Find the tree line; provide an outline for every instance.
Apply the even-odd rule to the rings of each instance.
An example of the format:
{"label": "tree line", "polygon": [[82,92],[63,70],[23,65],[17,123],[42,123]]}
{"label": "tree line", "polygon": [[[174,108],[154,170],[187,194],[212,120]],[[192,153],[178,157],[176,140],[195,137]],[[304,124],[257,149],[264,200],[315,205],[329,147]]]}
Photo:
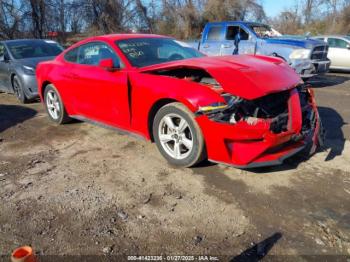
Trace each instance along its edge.
{"label": "tree line", "polygon": [[267,17],[263,5],[263,0],[0,0],[0,39],[9,39],[29,37],[40,38],[46,38],[52,36],[52,32],[57,32],[59,40],[63,42],[68,38],[81,35],[85,36],[92,35],[125,32],[145,32],[169,35],[182,39],[191,39],[198,38],[205,24],[210,21],[237,20],[248,20],[273,24],[276,29],[287,34],[301,34],[306,32],[319,33],[331,32],[338,33],[350,33],[350,0],[294,0],[294,6],[281,12],[279,16],[272,18]]}
{"label": "tree line", "polygon": [[350,34],[350,0],[295,0],[293,6],[282,11],[278,16],[273,19],[270,19],[270,23],[274,25],[281,33],[288,34],[301,34],[310,33],[314,35],[319,34]]}

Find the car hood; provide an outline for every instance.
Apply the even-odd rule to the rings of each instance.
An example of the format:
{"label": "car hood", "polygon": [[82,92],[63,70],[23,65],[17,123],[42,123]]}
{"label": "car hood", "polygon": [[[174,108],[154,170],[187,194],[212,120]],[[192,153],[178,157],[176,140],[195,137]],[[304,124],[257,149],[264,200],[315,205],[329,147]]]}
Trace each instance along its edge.
{"label": "car hood", "polygon": [[25,66],[31,67],[35,69],[40,62],[52,60],[56,57],[52,56],[48,57],[44,57],[34,58],[29,58],[21,59],[17,60],[17,63],[22,65]]}
{"label": "car hood", "polygon": [[266,43],[271,44],[277,44],[284,45],[295,46],[308,49],[312,49],[316,46],[318,46],[322,45],[322,46],[326,45],[325,42],[319,40],[311,39],[298,39],[289,37],[285,37],[281,36],[283,37],[269,38],[265,39]]}
{"label": "car hood", "polygon": [[205,57],[182,60],[178,61],[150,66],[140,69],[140,73],[145,73],[155,71],[182,68],[191,68],[202,69],[206,71],[220,84],[224,91],[246,99],[253,99],[273,93],[279,92],[293,88],[303,80],[295,73],[293,69],[280,59],[271,57],[247,55],[237,55],[235,56]]}

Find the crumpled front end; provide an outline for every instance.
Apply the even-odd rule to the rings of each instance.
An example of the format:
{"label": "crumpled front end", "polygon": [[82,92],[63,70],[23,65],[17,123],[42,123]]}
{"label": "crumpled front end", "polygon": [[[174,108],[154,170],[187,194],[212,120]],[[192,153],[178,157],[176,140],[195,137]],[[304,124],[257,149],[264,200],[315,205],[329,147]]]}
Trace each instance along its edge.
{"label": "crumpled front end", "polygon": [[265,96],[254,100],[247,100],[227,94],[222,94],[226,101],[226,104],[215,104],[200,108],[196,113],[198,122],[202,130],[206,142],[208,157],[211,161],[224,163],[243,168],[247,168],[281,164],[283,160],[295,154],[308,147],[311,154],[315,152],[318,145],[322,142],[320,137],[321,131],[320,119],[312,90],[307,88],[302,84],[292,89],[271,94]]}
{"label": "crumpled front end", "polygon": [[309,78],[315,75],[319,74],[323,74],[328,72],[330,67],[331,61],[327,58],[328,52],[328,46],[324,44],[323,45],[315,46],[310,52],[310,54],[308,58],[304,59],[290,59],[290,64],[299,75],[303,78]]}
{"label": "crumpled front end", "polygon": [[298,74],[302,77],[308,77],[313,76],[316,71],[315,72],[315,68],[311,60],[309,59],[290,59],[290,65],[295,71]]}
{"label": "crumpled front end", "polygon": [[330,60],[326,58],[325,60],[321,60],[297,59],[291,60],[290,65],[301,78],[306,79],[304,78],[309,78],[318,74],[323,74],[328,72],[330,67],[331,62]]}

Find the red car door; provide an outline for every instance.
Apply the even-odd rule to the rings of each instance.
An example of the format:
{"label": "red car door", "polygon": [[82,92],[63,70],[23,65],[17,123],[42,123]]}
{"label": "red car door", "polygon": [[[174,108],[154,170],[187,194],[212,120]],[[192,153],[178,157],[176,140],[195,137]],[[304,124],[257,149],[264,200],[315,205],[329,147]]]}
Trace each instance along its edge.
{"label": "red car door", "polygon": [[112,49],[106,44],[102,42],[93,42],[81,46],[79,49],[78,60],[71,68],[72,87],[74,90],[74,110],[78,116],[118,127],[128,128],[130,120],[129,116],[128,95],[128,83],[127,72],[121,68],[111,72],[99,66],[99,62],[103,59],[112,58],[116,67],[120,67],[121,63],[118,57]]}

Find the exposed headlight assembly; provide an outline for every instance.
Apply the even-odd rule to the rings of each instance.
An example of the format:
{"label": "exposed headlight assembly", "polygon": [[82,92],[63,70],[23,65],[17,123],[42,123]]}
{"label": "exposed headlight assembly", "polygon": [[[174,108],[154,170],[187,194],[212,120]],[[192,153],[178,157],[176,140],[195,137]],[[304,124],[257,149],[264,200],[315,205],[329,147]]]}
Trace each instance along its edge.
{"label": "exposed headlight assembly", "polygon": [[211,119],[215,121],[222,122],[236,123],[238,119],[235,118],[237,117],[235,113],[238,108],[245,100],[239,97],[230,95],[231,94],[222,94],[223,98],[225,99],[226,103],[224,103],[220,102],[211,104],[203,107],[199,107],[199,109],[196,113],[195,112],[196,116],[206,115]]}
{"label": "exposed headlight assembly", "polygon": [[[271,122],[274,118],[285,115],[288,110],[287,101],[290,95],[290,91],[288,90],[283,92],[269,95],[252,100],[248,100],[226,93],[220,95],[224,98],[225,102],[220,102],[211,104],[204,107],[200,107],[198,111],[194,114],[198,116],[204,115],[213,121],[225,123],[235,124],[241,121],[245,121],[248,125],[255,125],[260,122]],[[279,101],[273,101],[277,99]]]}
{"label": "exposed headlight assembly", "polygon": [[227,109],[228,105],[223,103],[215,103],[210,105],[202,107],[199,107],[199,110],[197,111],[198,115],[205,114],[209,114],[213,113]]}
{"label": "exposed headlight assembly", "polygon": [[309,58],[311,50],[307,49],[296,49],[290,54],[289,58],[292,59],[305,59]]}
{"label": "exposed headlight assembly", "polygon": [[23,66],[23,70],[25,74],[30,75],[35,75],[35,68],[28,66]]}

